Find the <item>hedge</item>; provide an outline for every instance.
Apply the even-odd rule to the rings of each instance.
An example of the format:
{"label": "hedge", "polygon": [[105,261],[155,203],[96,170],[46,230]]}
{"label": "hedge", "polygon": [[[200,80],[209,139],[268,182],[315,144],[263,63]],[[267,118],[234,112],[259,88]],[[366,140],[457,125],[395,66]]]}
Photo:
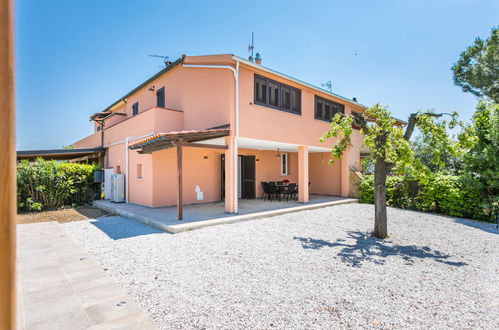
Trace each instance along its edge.
{"label": "hedge", "polygon": [[98,165],[60,162],[37,159],[36,163],[30,163],[23,161],[17,166],[17,199],[18,211],[37,211],[61,207],[65,205],[69,205],[89,203],[99,197],[99,184],[93,182],[93,174],[94,170],[98,169]]}
{"label": "hedge", "polygon": [[[460,176],[452,175],[436,174],[436,175],[423,181],[419,181],[402,176],[389,176],[387,179],[386,189],[387,193],[387,205],[400,208],[407,209],[438,213],[456,217],[470,218],[478,220],[495,221],[495,211],[492,206],[492,201],[487,201],[481,193],[481,188],[479,180],[470,176],[464,175]],[[360,202],[365,203],[374,203],[374,179],[373,175],[365,175],[360,184]]]}

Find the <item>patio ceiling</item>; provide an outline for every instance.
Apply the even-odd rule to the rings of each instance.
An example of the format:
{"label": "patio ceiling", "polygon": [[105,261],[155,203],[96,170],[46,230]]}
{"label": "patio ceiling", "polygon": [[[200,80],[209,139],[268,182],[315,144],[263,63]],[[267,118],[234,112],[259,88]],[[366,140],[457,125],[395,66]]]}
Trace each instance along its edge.
{"label": "patio ceiling", "polygon": [[[297,152],[299,144],[293,144],[273,141],[254,139],[240,137],[238,140],[238,148],[254,149],[259,150],[268,150],[275,151],[278,149],[283,152]],[[217,138],[197,142],[200,144],[219,145],[221,146],[225,145],[225,138]],[[325,147],[321,147],[309,146],[309,153],[330,152],[330,148]]]}

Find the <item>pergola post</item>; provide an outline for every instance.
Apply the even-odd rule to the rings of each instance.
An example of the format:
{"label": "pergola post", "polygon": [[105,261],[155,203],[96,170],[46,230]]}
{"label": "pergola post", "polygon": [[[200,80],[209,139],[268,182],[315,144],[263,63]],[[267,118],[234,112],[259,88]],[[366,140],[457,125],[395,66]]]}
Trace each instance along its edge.
{"label": "pergola post", "polygon": [[176,147],[177,151],[177,219],[179,220],[183,220],[183,201],[182,180],[182,144],[180,140]]}

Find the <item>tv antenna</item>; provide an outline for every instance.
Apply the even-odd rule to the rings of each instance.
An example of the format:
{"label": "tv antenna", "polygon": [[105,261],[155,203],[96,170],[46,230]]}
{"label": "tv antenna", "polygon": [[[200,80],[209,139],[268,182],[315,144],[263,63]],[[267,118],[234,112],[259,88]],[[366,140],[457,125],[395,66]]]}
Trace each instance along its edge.
{"label": "tv antenna", "polygon": [[252,32],[251,44],[248,45],[248,52],[252,53],[251,54],[249,57],[249,60],[252,61],[253,61],[254,57],[253,58],[254,48],[254,32]]}
{"label": "tv antenna", "polygon": [[165,66],[167,66],[171,64],[171,61],[169,61],[169,56],[167,56],[152,54],[154,55],[148,55],[149,57],[153,57],[162,58],[163,60],[163,64],[164,62]]}
{"label": "tv antenna", "polygon": [[325,83],[322,83],[321,86],[326,88],[329,92],[332,92],[332,83],[330,80]]}

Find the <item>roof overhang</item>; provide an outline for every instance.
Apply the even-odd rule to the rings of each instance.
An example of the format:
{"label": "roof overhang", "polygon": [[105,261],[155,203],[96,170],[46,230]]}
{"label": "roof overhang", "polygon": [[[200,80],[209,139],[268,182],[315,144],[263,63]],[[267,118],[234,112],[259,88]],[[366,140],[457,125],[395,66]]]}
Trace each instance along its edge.
{"label": "roof overhang", "polygon": [[138,152],[142,154],[149,154],[153,152],[171,148],[183,143],[191,143],[213,139],[224,137],[230,135],[230,129],[220,128],[222,129],[191,130],[193,131],[182,131],[166,133],[159,133],[143,139],[134,142],[129,145],[129,149],[135,150],[140,149]]}
{"label": "roof overhang", "polygon": [[99,147],[95,148],[73,149],[62,149],[40,150],[17,151],[17,160],[27,159],[30,160],[35,160],[40,157],[47,160],[74,160],[79,158],[93,156],[97,157],[101,155],[105,152],[105,148]]}

